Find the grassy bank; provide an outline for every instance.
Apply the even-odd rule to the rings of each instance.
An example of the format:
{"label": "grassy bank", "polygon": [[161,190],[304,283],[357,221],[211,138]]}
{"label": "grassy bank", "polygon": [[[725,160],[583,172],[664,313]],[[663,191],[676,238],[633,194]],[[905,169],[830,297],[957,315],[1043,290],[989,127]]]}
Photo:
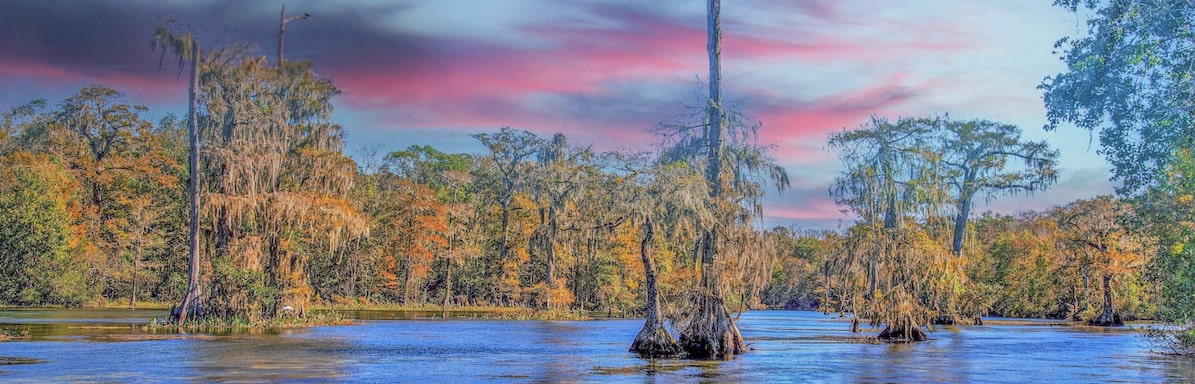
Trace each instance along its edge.
{"label": "grassy bank", "polygon": [[[349,325],[354,324],[352,320],[335,311],[313,311],[303,316],[286,316],[270,319],[252,320],[242,317],[225,318],[219,317],[202,317],[188,321],[186,325],[180,328],[184,331],[201,332],[219,332],[232,329],[255,328],[293,328],[334,325]],[[148,330],[173,330],[180,329],[178,325],[168,319],[155,319],[144,327]]]}

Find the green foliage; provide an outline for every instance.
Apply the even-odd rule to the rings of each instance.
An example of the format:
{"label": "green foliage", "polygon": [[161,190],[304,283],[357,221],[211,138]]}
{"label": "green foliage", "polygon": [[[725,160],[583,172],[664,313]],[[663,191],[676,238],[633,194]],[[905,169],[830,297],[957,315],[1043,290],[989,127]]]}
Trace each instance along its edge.
{"label": "green foliage", "polygon": [[85,241],[75,229],[78,222],[77,184],[71,175],[57,162],[48,156],[18,153],[0,158],[0,301],[10,304],[27,305],[78,305],[93,297],[94,290],[88,286],[84,277],[86,266],[82,263],[80,249]]}
{"label": "green foliage", "polygon": [[811,310],[818,309],[824,292],[825,279],[823,275],[822,268],[829,244],[826,234],[806,233],[796,233],[783,228],[777,228],[772,230],[772,235],[778,238],[778,255],[769,280],[760,295],[761,303],[770,308],[797,309]]}
{"label": "green foliage", "polygon": [[1137,206],[1146,218],[1144,227],[1160,238],[1160,247],[1152,269],[1154,278],[1160,283],[1160,294],[1164,301],[1160,309],[1163,317],[1169,321],[1183,322],[1195,318],[1195,156],[1190,148],[1176,151],[1175,160],[1160,179],[1158,184],[1145,195],[1137,200]]}
{"label": "green foliage", "polygon": [[1068,69],[1064,72],[1044,79],[1039,88],[1043,90],[1048,120],[1047,129],[1054,129],[1063,123],[1070,123],[1090,131],[1098,131],[1102,151],[1113,165],[1113,178],[1123,181],[1120,192],[1137,193],[1154,183],[1174,159],[1175,150],[1195,146],[1195,134],[1191,111],[1195,110],[1194,56],[1190,43],[1195,35],[1195,18],[1190,17],[1195,7],[1190,1],[1179,0],[1056,0],[1055,4],[1078,14],[1082,9],[1096,12],[1087,21],[1086,35],[1061,39],[1055,45]]}

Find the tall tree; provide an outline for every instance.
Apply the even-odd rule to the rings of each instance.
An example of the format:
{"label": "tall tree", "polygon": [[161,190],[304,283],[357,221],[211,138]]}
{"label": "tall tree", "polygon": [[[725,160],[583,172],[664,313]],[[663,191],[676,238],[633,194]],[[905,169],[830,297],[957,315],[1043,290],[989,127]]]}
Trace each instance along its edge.
{"label": "tall tree", "polygon": [[199,277],[199,188],[198,184],[199,170],[198,157],[199,145],[198,118],[200,58],[202,54],[200,44],[191,31],[182,32],[175,29],[171,20],[166,20],[156,29],[151,39],[151,46],[162,51],[160,61],[164,59],[167,51],[179,57],[178,68],[181,73],[185,63],[189,60],[190,72],[188,90],[188,126],[189,148],[188,164],[189,180],[188,186],[189,196],[188,261],[188,285],[187,292],[180,304],[170,316],[180,325],[185,324],[188,315],[197,311],[201,306],[199,302],[201,293]]}
{"label": "tall tree", "polygon": [[868,124],[854,131],[844,131],[831,134],[828,146],[840,150],[840,157],[847,168],[843,175],[837,178],[829,191],[838,205],[846,206],[864,223],[879,224],[886,228],[896,228],[905,220],[921,218],[938,214],[944,201],[948,199],[938,181],[940,171],[927,141],[932,131],[933,121],[928,119],[902,118],[894,122],[873,116]]}
{"label": "tall tree", "polygon": [[[557,132],[550,141],[545,141],[537,156],[537,164],[530,174],[531,182],[531,192],[540,202],[540,225],[533,234],[532,246],[544,255],[546,269],[544,283],[546,289],[550,291],[563,289],[555,281],[559,236],[563,218],[568,215],[569,206],[578,195],[586,180],[595,171],[592,163],[595,154],[587,148],[570,147],[565,136]],[[548,303],[553,306],[567,303]]]}
{"label": "tall tree", "polygon": [[838,205],[845,205],[860,219],[834,247],[826,261],[826,271],[843,277],[838,286],[830,287],[840,299],[837,305],[841,311],[848,309],[857,317],[869,319],[875,325],[886,324],[879,337],[888,341],[920,341],[926,338],[921,326],[928,326],[932,318],[951,310],[938,305],[950,301],[948,296],[963,277],[956,264],[943,259],[948,253],[942,245],[936,244],[922,227],[924,221],[941,216],[948,198],[938,178],[936,156],[924,141],[930,126],[924,120],[905,118],[893,123],[874,117],[870,124],[854,131],[845,131],[831,135],[830,146],[841,150],[840,156],[847,168],[830,189]]}
{"label": "tall tree", "polygon": [[1020,129],[1013,125],[984,120],[955,121],[944,118],[933,122],[939,129],[931,134],[936,135],[938,141],[932,150],[938,153],[941,164],[941,179],[951,190],[955,213],[951,252],[957,256],[962,256],[964,237],[974,200],[978,196],[990,199],[1000,194],[1030,193],[1044,189],[1056,181],[1058,152],[1051,149],[1046,142],[1024,142],[1020,140]]}
{"label": "tall tree", "polygon": [[486,159],[492,164],[491,172],[483,173],[480,178],[482,183],[492,186],[493,199],[499,206],[501,216],[497,246],[498,250],[498,264],[502,269],[501,273],[504,280],[517,279],[517,276],[509,276],[518,272],[510,270],[512,265],[510,232],[511,222],[511,213],[517,193],[523,190],[527,181],[526,173],[534,156],[543,145],[543,139],[531,132],[504,127],[494,134],[484,133],[470,135],[482,143],[491,153]]}
{"label": "tall tree", "polygon": [[1195,33],[1195,3],[1178,0],[1055,0],[1054,4],[1077,14],[1082,10],[1095,11],[1088,19],[1085,36],[1061,38],[1055,46],[1067,68],[1065,72],[1045,78],[1039,87],[1043,91],[1048,120],[1046,129],[1053,130],[1063,123],[1070,123],[1090,131],[1098,131],[1102,152],[1113,165],[1113,177],[1123,182],[1119,192],[1136,193],[1153,183],[1175,157],[1175,149],[1195,147],[1195,121],[1192,114],[1195,107]]}
{"label": "tall tree", "polygon": [[762,182],[770,181],[780,189],[787,187],[788,179],[786,172],[767,156],[768,147],[759,145],[757,139],[758,124],[743,124],[743,115],[729,112],[723,100],[721,59],[722,43],[720,0],[709,0],[707,4],[707,53],[710,69],[708,98],[703,102],[704,120],[696,126],[702,131],[694,136],[692,127],[679,127],[673,134],[674,146],[664,149],[664,156],[672,160],[684,159],[704,163],[709,203],[720,218],[702,228],[695,249],[700,261],[700,288],[695,292],[688,318],[681,327],[680,342],[691,357],[727,358],[745,351],[742,338],[726,306],[724,277],[719,260],[722,254],[735,254],[735,250],[727,248],[731,226],[745,225],[762,213],[758,203],[763,194]]}
{"label": "tall tree", "polygon": [[201,73],[201,100],[204,114],[200,116],[204,166],[202,215],[213,224],[213,230],[207,233],[213,257],[212,291],[207,295],[207,309],[215,316],[257,321],[282,315],[282,308],[291,307],[301,314],[314,295],[309,270],[313,258],[333,257],[351,241],[368,235],[368,222],[347,200],[356,177],[356,165],[343,154],[343,133],[341,127],[331,122],[332,98],[340,92],[335,85],[312,70],[309,62],[287,61],[282,69],[268,64],[265,58],[246,50],[209,52]]}

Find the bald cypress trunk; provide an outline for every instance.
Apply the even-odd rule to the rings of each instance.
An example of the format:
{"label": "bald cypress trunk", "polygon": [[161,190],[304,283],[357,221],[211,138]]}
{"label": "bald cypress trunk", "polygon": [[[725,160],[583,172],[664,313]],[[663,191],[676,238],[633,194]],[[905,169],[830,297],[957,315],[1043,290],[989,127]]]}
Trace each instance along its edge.
{"label": "bald cypress trunk", "polygon": [[1091,321],[1091,325],[1106,326],[1122,326],[1124,324],[1119,315],[1115,313],[1113,306],[1112,297],[1111,282],[1112,276],[1108,274],[1103,274],[1103,284],[1104,298],[1102,311],[1099,317]]}
{"label": "bald cypress trunk", "polygon": [[955,218],[954,223],[952,243],[951,253],[955,256],[960,257],[962,256],[965,233],[973,196],[963,195],[958,204],[958,214]]}
{"label": "bald cypress trunk", "polygon": [[644,326],[635,338],[630,348],[630,352],[636,353],[643,357],[665,357],[678,355],[681,350],[676,341],[666,329],[661,314],[661,308],[657,283],[657,267],[650,248],[654,233],[652,221],[648,218],[644,222],[643,226],[644,236],[640,245],[641,260],[645,271],[645,283],[647,300]]}
{"label": "bald cypress trunk", "polygon": [[193,307],[197,307],[200,293],[199,280],[198,241],[198,226],[199,218],[198,207],[199,203],[198,168],[198,148],[197,109],[199,86],[199,58],[201,51],[198,41],[193,41],[194,46],[191,55],[191,70],[189,92],[188,132],[190,149],[189,158],[189,188],[190,198],[188,242],[189,257],[188,266],[188,290],[181,303],[174,315],[178,325],[183,325],[191,312],[197,312]]}
{"label": "bald cypress trunk", "polygon": [[[697,358],[727,358],[743,352],[745,348],[742,338],[727,309],[721,288],[721,276],[715,265],[720,227],[716,224],[703,230],[701,242],[701,284],[692,307],[694,312],[690,320],[681,331],[680,342],[689,356]],[[709,91],[709,125],[704,138],[708,146],[706,180],[710,187],[709,198],[715,203],[722,199],[722,185],[721,181],[724,119],[721,101],[721,51],[720,0],[709,0],[707,11],[707,50],[710,68]]]}

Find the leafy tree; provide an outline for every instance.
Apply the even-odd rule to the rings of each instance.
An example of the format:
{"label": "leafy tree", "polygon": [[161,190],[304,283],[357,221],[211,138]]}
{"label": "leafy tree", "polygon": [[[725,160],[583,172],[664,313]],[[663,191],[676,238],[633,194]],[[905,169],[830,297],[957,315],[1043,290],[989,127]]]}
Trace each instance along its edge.
{"label": "leafy tree", "polygon": [[778,256],[770,277],[761,294],[761,302],[769,308],[813,310],[821,306],[820,299],[824,293],[826,278],[821,271],[829,244],[828,234],[809,231],[796,231],[790,228],[778,227],[770,230],[770,235],[777,238]]}
{"label": "leafy tree", "polygon": [[20,152],[0,157],[0,273],[0,302],[21,305],[79,305],[96,294],[86,282],[84,274],[86,266],[81,258],[82,247],[86,245],[86,237],[76,229],[82,221],[78,183],[62,164],[48,155]]}
{"label": "leafy tree", "polygon": [[869,319],[873,325],[886,324],[880,339],[892,341],[920,341],[926,338],[921,326],[928,325],[933,317],[952,314],[953,309],[939,306],[954,300],[950,296],[965,279],[957,261],[942,258],[949,252],[934,241],[922,227],[922,222],[940,216],[948,197],[941,186],[935,155],[924,141],[930,125],[923,120],[905,118],[893,123],[874,117],[870,124],[854,131],[845,131],[831,135],[830,146],[841,149],[840,156],[846,166],[845,174],[836,180],[830,191],[839,204],[846,206],[861,219],[834,245],[826,263],[826,272],[842,277],[828,288],[838,297],[838,310],[850,310],[856,317]]}
{"label": "leafy tree", "polygon": [[28,140],[30,136],[37,136],[39,131],[44,131],[52,116],[45,112],[48,103],[43,99],[38,99],[4,112],[0,114],[0,155],[8,154],[18,150],[31,150],[37,145]]}
{"label": "leafy tree", "polygon": [[1173,332],[1159,334],[1174,353],[1195,354],[1195,327],[1190,327],[1188,319],[1195,319],[1195,218],[1195,155],[1190,148],[1176,151],[1175,161],[1168,166],[1164,175],[1154,187],[1136,204],[1150,233],[1158,237],[1159,249],[1151,269],[1159,286],[1160,295],[1164,300],[1159,309],[1160,317],[1168,321],[1188,324]]}
{"label": "leafy tree", "polygon": [[[1102,275],[1103,300],[1100,314],[1089,322],[1095,325],[1122,325],[1121,316],[1114,310],[1112,285],[1114,279],[1121,280],[1148,262],[1145,258],[1147,251],[1144,245],[1145,241],[1120,224],[1129,219],[1125,216],[1132,214],[1131,206],[1127,203],[1106,195],[1087,200],[1080,200],[1058,209],[1056,215],[1063,230],[1068,251],[1082,254],[1084,259],[1089,260],[1094,273]],[[1088,281],[1085,270],[1084,281]]]}
{"label": "leafy tree", "polygon": [[[591,175],[596,172],[593,162],[594,154],[587,148],[577,148],[569,145],[565,136],[558,133],[550,141],[546,141],[537,156],[537,164],[528,175],[530,179],[529,192],[539,200],[540,224],[532,235],[531,245],[534,251],[543,252],[545,262],[544,285],[547,292],[557,292],[552,296],[568,298],[562,285],[555,280],[560,228],[569,223],[563,222],[568,215],[569,208],[577,203],[577,199]],[[548,305],[552,307],[571,303],[574,297],[565,302],[549,301]]]}
{"label": "leafy tree", "polygon": [[[157,128],[139,116],[147,108],[124,103],[124,93],[99,85],[88,85],[62,102],[47,127],[46,144],[65,159],[88,193],[82,201],[89,243],[96,247],[88,251],[92,266],[88,282],[102,288],[104,295],[110,298],[124,296],[134,285],[135,266],[144,255],[146,233],[171,234],[163,215],[147,213],[171,211],[179,199],[179,163],[169,152],[173,133]],[[134,265],[133,273],[126,273],[128,264]],[[169,252],[157,245],[155,252]]]}
{"label": "leafy tree", "polygon": [[1067,284],[1062,284],[1061,270],[1068,267],[1060,258],[1060,253],[1058,222],[1053,217],[1036,212],[1025,212],[1015,217],[1006,215],[986,215],[976,223],[976,232],[985,234],[980,250],[968,256],[972,261],[969,275],[977,284],[989,288],[984,290],[990,298],[992,311],[999,316],[1041,318],[1059,316],[1060,302],[1066,302],[1071,296],[1061,292]]}
{"label": "leafy tree", "polygon": [[[543,139],[530,132],[503,127],[499,132],[491,134],[485,133],[470,135],[485,146],[491,153],[484,161],[488,162],[491,167],[481,168],[484,172],[478,175],[479,183],[489,187],[484,189],[499,206],[501,218],[499,222],[499,235],[496,243],[498,260],[497,264],[501,269],[501,281],[507,282],[507,286],[518,286],[517,264],[511,254],[511,211],[518,202],[516,198],[518,193],[524,190],[532,158],[542,146]],[[507,292],[503,301],[513,299],[513,292]]]}
{"label": "leafy tree", "polygon": [[385,172],[393,172],[399,176],[430,187],[434,190],[439,202],[445,205],[446,233],[446,248],[439,253],[443,266],[443,283],[444,291],[441,298],[442,307],[446,309],[453,296],[452,270],[477,253],[477,239],[481,238],[473,231],[477,226],[475,210],[471,202],[475,197],[472,177],[473,157],[462,154],[447,154],[429,146],[415,145],[401,151],[396,151],[386,156]]}
{"label": "leafy tree", "polygon": [[343,250],[349,241],[368,235],[367,221],[346,200],[356,177],[356,165],[342,153],[343,135],[340,126],[331,123],[331,99],[340,92],[330,80],[319,77],[307,62],[288,61],[282,68],[268,65],[264,57],[242,52],[212,51],[202,60],[200,133],[204,144],[202,151],[204,165],[202,217],[214,227],[208,234],[213,258],[212,290],[206,300],[212,315],[228,318],[246,318],[253,321],[280,316],[284,307],[296,308],[301,314],[314,295],[308,267],[313,258],[330,257]]}
{"label": "leafy tree", "polygon": [[1174,159],[1176,149],[1195,147],[1195,125],[1191,112],[1195,107],[1195,82],[1191,81],[1195,64],[1195,8],[1189,1],[1161,0],[1055,0],[1054,4],[1070,11],[1090,10],[1095,12],[1087,21],[1086,35],[1079,37],[1065,37],[1054,44],[1067,68],[1065,72],[1044,79],[1039,88],[1043,90],[1048,120],[1047,129],[1053,130],[1063,123],[1070,123],[1090,131],[1098,131],[1102,152],[1113,165],[1113,177],[1123,182],[1119,192],[1135,193],[1156,182],[1157,178]]}
{"label": "leafy tree", "polygon": [[[945,118],[933,122],[938,129],[931,133],[936,136],[935,150],[939,156],[941,174],[940,178],[950,190],[956,213],[954,220],[951,252],[957,256],[962,256],[966,227],[976,197],[992,198],[1000,194],[1030,193],[1044,189],[1056,181],[1058,152],[1051,149],[1046,142],[1024,142],[1020,140],[1020,129],[1015,126],[986,120],[956,121]],[[1019,167],[1009,161],[1020,163]]]}

